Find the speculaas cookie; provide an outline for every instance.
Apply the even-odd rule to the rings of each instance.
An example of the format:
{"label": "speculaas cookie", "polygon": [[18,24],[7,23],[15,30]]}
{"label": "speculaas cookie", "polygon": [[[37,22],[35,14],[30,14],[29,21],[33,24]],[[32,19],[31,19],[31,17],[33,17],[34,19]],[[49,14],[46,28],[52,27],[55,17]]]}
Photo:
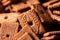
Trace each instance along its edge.
{"label": "speculaas cookie", "polygon": [[17,18],[19,14],[17,13],[4,13],[6,14],[2,13],[4,14],[0,14],[0,23],[5,22],[3,21],[10,22],[16,22],[17,20]]}
{"label": "speculaas cookie", "polygon": [[16,35],[19,24],[15,22],[14,23],[10,22],[3,22],[5,23],[1,23],[1,32],[0,36],[1,34],[1,39],[4,40],[13,40],[14,38],[13,37],[15,33]]}
{"label": "speculaas cookie", "polygon": [[39,19],[34,10],[30,10],[32,11],[29,11],[20,15],[18,18],[19,21],[22,27],[26,26],[24,25],[29,25],[31,28],[32,26],[32,28],[35,33],[39,33],[38,32],[40,25],[41,24]]}
{"label": "speculaas cookie", "polygon": [[[12,4],[12,5],[7,7],[6,9],[8,10],[9,8],[10,12],[15,12],[16,13],[17,12],[22,13],[27,11],[31,9],[30,5],[22,3],[17,3],[19,4]],[[11,9],[11,7],[12,7],[12,8]]]}
{"label": "speculaas cookie", "polygon": [[33,40],[32,37],[27,33],[29,32],[25,32],[18,40]]}
{"label": "speculaas cookie", "polygon": [[25,32],[28,32],[30,36],[31,34],[31,37],[34,37],[32,39],[36,40],[40,40],[39,39],[36,34],[32,31],[31,27],[28,26],[30,25],[24,25],[26,26],[21,29],[23,30],[21,30],[16,34],[14,36],[15,39],[13,40],[16,40],[21,37],[22,37]]}
{"label": "speculaas cookie", "polygon": [[53,5],[49,5],[48,7],[48,11],[52,18],[53,19],[59,21],[60,21],[59,17],[60,18],[59,14],[60,16],[59,12],[60,6],[59,7],[60,3],[60,2],[56,2],[58,3],[54,3]]}

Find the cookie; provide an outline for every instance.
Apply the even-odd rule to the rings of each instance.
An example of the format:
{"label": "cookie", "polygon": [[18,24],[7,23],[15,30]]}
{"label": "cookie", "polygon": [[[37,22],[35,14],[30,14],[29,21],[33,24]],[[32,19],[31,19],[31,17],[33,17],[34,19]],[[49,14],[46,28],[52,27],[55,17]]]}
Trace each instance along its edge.
{"label": "cookie", "polygon": [[[48,11],[51,16],[52,19],[55,20],[60,21],[59,17],[60,18],[59,14],[60,15],[59,13],[58,15],[59,12],[60,7],[59,9],[60,5],[59,7],[60,3],[59,1],[58,3],[56,3],[52,5],[48,6]],[[55,11],[56,10],[57,10],[59,11]]]}
{"label": "cookie", "polygon": [[7,7],[6,10],[8,10],[9,8],[10,12],[16,12],[14,13],[18,12],[21,13],[31,10],[31,6],[29,4],[19,3],[17,4],[13,4]]}
{"label": "cookie", "polygon": [[30,25],[25,25],[25,27],[23,27],[21,31],[20,31],[16,34],[14,36],[15,39],[13,40],[16,40],[21,37],[22,37],[22,35],[26,32],[28,32],[34,39],[35,40],[39,40],[39,39],[36,35],[31,29],[29,26]]}
{"label": "cookie", "polygon": [[17,13],[7,13],[3,14],[0,14],[0,23],[5,22],[3,21],[10,22],[16,22],[17,18],[19,14]]}
{"label": "cookie", "polygon": [[31,36],[30,36],[27,32],[23,34],[18,40],[33,40]]}
{"label": "cookie", "polygon": [[3,5],[4,6],[11,4],[10,3],[10,1],[8,0],[1,0],[1,2]]}
{"label": "cookie", "polygon": [[22,0],[1,0],[1,1],[4,7],[5,6],[10,5],[10,4],[14,4],[21,1]]}
{"label": "cookie", "polygon": [[59,2],[58,0],[51,0],[42,4],[44,7],[48,7],[48,6],[53,4]]}
{"label": "cookie", "polygon": [[19,24],[15,22],[16,23],[9,22],[5,22],[1,24],[1,39],[4,40],[13,40],[14,33],[15,35],[17,33],[17,31]]}
{"label": "cookie", "polygon": [[26,26],[24,25],[30,25],[28,26],[32,27],[33,31],[36,33],[38,33],[38,28],[40,27],[40,23],[41,24],[39,19],[35,11],[34,10],[30,10],[32,11],[29,11],[20,15],[18,18],[19,21],[22,27]]}
{"label": "cookie", "polygon": [[45,26],[50,25],[51,25],[52,22],[53,24],[53,20],[50,15],[48,11],[47,13],[47,10],[43,9],[45,8],[43,7],[39,4],[38,5],[34,5],[35,11],[36,11],[41,23],[43,24],[43,26],[47,25]]}
{"label": "cookie", "polygon": [[[8,6],[7,7],[5,10],[7,9],[8,10],[9,8],[10,12],[22,12],[20,13],[25,12],[31,9],[29,5],[41,4],[40,3],[38,0],[31,0],[33,1],[29,0],[21,0],[21,2],[13,4],[12,4]],[[34,2],[34,3],[33,4],[33,2]]]}
{"label": "cookie", "polygon": [[28,0],[27,3],[28,4],[29,4],[33,5],[40,4],[39,0]]}

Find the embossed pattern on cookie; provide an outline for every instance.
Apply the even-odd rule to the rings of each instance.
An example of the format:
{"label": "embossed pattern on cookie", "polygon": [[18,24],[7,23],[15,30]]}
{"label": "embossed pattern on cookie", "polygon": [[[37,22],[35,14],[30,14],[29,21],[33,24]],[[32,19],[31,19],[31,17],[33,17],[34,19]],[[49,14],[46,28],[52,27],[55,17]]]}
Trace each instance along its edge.
{"label": "embossed pattern on cookie", "polygon": [[33,40],[32,37],[27,33],[29,32],[25,32],[18,40]]}
{"label": "embossed pattern on cookie", "polygon": [[[60,16],[58,15],[60,15],[60,14],[59,14],[58,14],[60,10],[59,11],[60,7],[60,2],[56,3],[52,5],[48,6],[48,11],[51,16],[54,20],[60,21],[59,17],[60,19]],[[55,11],[56,10],[58,11]],[[56,14],[56,12],[57,12],[57,13]]]}
{"label": "embossed pattern on cookie", "polygon": [[16,35],[18,27],[19,24],[15,22],[16,23],[11,23],[13,22],[9,23],[11,22],[5,22],[1,24],[1,39],[4,40],[13,40],[14,38],[13,37],[15,33]]}
{"label": "embossed pattern on cookie", "polygon": [[5,13],[7,14],[0,14],[0,23],[5,22],[3,21],[10,22],[16,22],[17,18],[19,14],[17,13],[7,13],[9,14]]}
{"label": "embossed pattern on cookie", "polygon": [[25,27],[23,27],[21,31],[18,33],[14,35],[14,37],[15,39],[13,40],[16,40],[20,37],[26,32],[27,32],[32,36],[34,40],[39,40],[39,39],[36,35],[32,30],[30,26],[29,28],[29,25],[25,25]]}
{"label": "embossed pattern on cookie", "polygon": [[38,33],[38,29],[40,26],[40,22],[38,17],[34,11],[33,10],[29,11],[25,13],[18,17],[19,21],[23,28],[25,25],[30,25],[28,26],[32,27],[33,31],[36,33]]}

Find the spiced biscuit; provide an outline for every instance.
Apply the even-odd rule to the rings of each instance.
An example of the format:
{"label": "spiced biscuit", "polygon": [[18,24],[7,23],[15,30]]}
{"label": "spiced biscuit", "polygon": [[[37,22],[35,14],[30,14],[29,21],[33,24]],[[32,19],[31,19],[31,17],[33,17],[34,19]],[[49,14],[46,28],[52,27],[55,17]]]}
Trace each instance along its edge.
{"label": "spiced biscuit", "polygon": [[[46,9],[48,13],[51,17],[54,21],[55,19],[60,25],[59,19],[60,21],[59,16],[60,15],[59,12],[60,7],[59,9],[60,5],[60,1],[58,0],[52,0],[50,1],[43,4],[43,5]],[[45,5],[46,5],[46,6],[45,7]]]}
{"label": "spiced biscuit", "polygon": [[[59,9],[60,5],[60,2],[56,3],[52,5],[48,6],[48,11],[52,19],[55,20],[60,21],[60,15],[59,17],[60,14],[57,14],[60,12],[58,12],[60,8]],[[56,11],[54,10],[58,10],[57,13],[55,13]]]}
{"label": "spiced biscuit", "polygon": [[18,33],[17,32],[17,31],[19,24],[15,22],[16,23],[9,22],[5,22],[1,24],[1,39],[4,40],[13,40],[14,38],[13,39],[14,34]]}
{"label": "spiced biscuit", "polygon": [[60,6],[60,2],[56,2],[58,3],[54,3],[53,5],[49,5],[48,8],[48,9],[55,8]]}
{"label": "spiced biscuit", "polygon": [[3,5],[4,6],[11,4],[10,3],[10,1],[8,0],[1,0],[1,2]]}
{"label": "spiced biscuit", "polygon": [[13,40],[16,40],[21,37],[22,37],[25,32],[28,32],[31,36],[31,38],[32,36],[34,40],[39,40],[39,39],[35,33],[34,33],[29,25],[24,25],[26,26],[21,29],[23,30],[21,30],[16,34],[14,36],[15,39]]}
{"label": "spiced biscuit", "polygon": [[53,4],[59,2],[59,0],[51,0],[42,4],[44,7],[48,7],[48,6]]}
{"label": "spiced biscuit", "polygon": [[42,23],[48,24],[45,22],[52,23],[53,23],[53,20],[50,16],[49,12],[46,11],[48,10],[46,10],[39,4],[35,5],[34,4],[34,8],[38,16]]}
{"label": "spiced biscuit", "polygon": [[20,0],[1,0],[1,1],[3,5],[4,6],[5,6],[16,3],[22,1]]}
{"label": "spiced biscuit", "polygon": [[60,40],[59,35],[60,35],[60,31],[50,31],[52,32],[48,32],[43,35],[43,38],[40,39],[45,39],[45,40],[49,39],[53,39]]}
{"label": "spiced biscuit", "polygon": [[5,22],[3,21],[10,22],[16,22],[17,20],[17,18],[19,14],[17,13],[4,13],[6,14],[2,13],[4,14],[0,14],[0,23]]}
{"label": "spiced biscuit", "polygon": [[[15,4],[12,4],[5,8],[7,9],[4,10],[8,10],[9,8],[10,12],[22,12],[20,13],[27,11],[31,9],[31,6],[30,5],[40,4],[41,3],[37,0],[31,0],[33,1],[29,0],[20,0],[23,1]],[[27,3],[24,3],[25,2]]]}
{"label": "spiced biscuit", "polygon": [[[1,0],[2,4],[3,4],[3,6],[5,6],[4,12],[18,12],[20,10],[20,11],[26,11],[27,10],[27,11],[31,9],[28,5],[35,5],[35,4],[39,4],[40,2],[38,0],[33,0],[31,1],[31,0],[21,0],[20,2],[19,0]],[[15,3],[16,1],[20,3]],[[24,2],[26,2],[25,4]],[[13,4],[14,2],[15,4]],[[26,6],[27,8],[25,8]],[[10,2],[13,2],[13,3]],[[27,4],[28,4],[28,5]],[[27,5],[27,6],[26,5]],[[27,6],[28,6],[28,7]],[[22,9],[21,9],[22,8]]]}
{"label": "spiced biscuit", "polygon": [[[43,35],[47,30],[45,30],[45,28],[49,27],[48,31],[50,30],[50,24],[54,25],[52,23],[53,22],[53,20],[58,20],[54,18],[54,19],[52,19],[51,15],[56,15],[59,16],[59,14],[60,13],[59,10],[53,10],[53,12],[51,12],[51,10],[50,9],[52,9],[52,8],[55,9],[54,7],[57,7],[60,6],[60,2],[58,0],[54,0],[52,1],[52,0],[50,1],[50,0],[47,0],[47,2],[44,2],[44,3],[39,2],[38,0],[17,0],[15,1],[15,0],[4,0],[4,1],[2,1],[3,6],[6,6],[6,8],[4,9],[5,11],[4,11],[6,13],[0,14],[0,22],[2,25],[1,27],[3,27],[1,28],[1,32],[0,33],[1,33],[0,40],[41,40],[39,39],[41,37],[41,38],[44,38]],[[18,23],[14,24],[14,22],[18,22]],[[44,7],[47,7],[47,9],[44,8]],[[19,1],[19,3],[17,3]],[[8,5],[7,7],[6,5]],[[6,22],[8,22],[7,24]],[[42,25],[44,23],[44,25]],[[47,26],[49,24],[49,26]],[[12,35],[10,36],[10,34]],[[49,14],[52,13],[52,14]],[[60,19],[57,17],[60,20]],[[7,3],[5,4],[5,3]],[[14,3],[16,3],[14,4]],[[43,4],[41,5],[41,4]],[[47,9],[49,9],[47,10]],[[20,23],[18,24],[18,23]],[[13,25],[11,26],[11,25]],[[45,25],[47,25],[45,26]],[[15,28],[17,28],[15,29]],[[9,30],[9,29],[11,29]],[[12,30],[14,30],[12,31]],[[10,32],[12,32],[10,33]],[[4,33],[6,33],[4,34]],[[41,36],[42,35],[42,37]],[[44,0],[45,1],[45,0]],[[21,2],[20,2],[21,1]],[[58,3],[57,3],[58,2]],[[41,3],[41,4],[40,4]],[[55,4],[54,3],[55,3]],[[57,4],[56,3],[57,3]],[[10,23],[9,23],[10,22]],[[46,27],[47,26],[47,27]],[[7,34],[8,33],[8,34]],[[54,34],[54,33],[53,33]],[[7,35],[6,34],[7,34]],[[48,36],[48,35],[47,35]],[[39,36],[40,36],[40,37]],[[48,40],[48,39],[47,40]]]}
{"label": "spiced biscuit", "polygon": [[60,33],[60,31],[50,31],[52,32],[48,32],[43,35],[44,37],[48,37],[47,36],[55,34],[56,36],[56,34],[59,35]]}
{"label": "spiced biscuit", "polygon": [[29,4],[33,5],[40,4],[39,0],[28,0],[27,3],[28,4]]}
{"label": "spiced biscuit", "polygon": [[55,15],[60,15],[60,11],[58,10],[54,10],[53,13]]}
{"label": "spiced biscuit", "polygon": [[55,38],[57,38],[57,36],[55,35],[51,35],[53,36],[45,37],[41,38],[41,40],[60,40]]}
{"label": "spiced biscuit", "polygon": [[18,40],[33,40],[31,36],[30,36],[27,32],[23,34]]}
{"label": "spiced biscuit", "polygon": [[39,28],[41,24],[39,19],[35,11],[34,10],[30,10],[30,11],[24,13],[19,16],[18,19],[22,27],[26,26],[24,25],[30,25],[28,26],[32,27],[33,31],[37,34],[39,30]]}
{"label": "spiced biscuit", "polygon": [[29,4],[20,3],[16,4],[13,4],[5,8],[7,9],[4,10],[8,10],[9,8],[10,12],[14,12],[17,13],[17,12],[21,13],[31,10],[31,8],[34,8]]}

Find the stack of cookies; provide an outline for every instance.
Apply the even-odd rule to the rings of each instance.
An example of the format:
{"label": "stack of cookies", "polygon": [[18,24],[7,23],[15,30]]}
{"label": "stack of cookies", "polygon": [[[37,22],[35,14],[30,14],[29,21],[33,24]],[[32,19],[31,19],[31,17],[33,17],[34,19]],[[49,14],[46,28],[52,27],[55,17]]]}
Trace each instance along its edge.
{"label": "stack of cookies", "polygon": [[60,35],[60,15],[59,17],[60,13],[60,4],[59,0],[0,0],[0,40],[50,40],[59,39],[59,36],[57,35]]}

